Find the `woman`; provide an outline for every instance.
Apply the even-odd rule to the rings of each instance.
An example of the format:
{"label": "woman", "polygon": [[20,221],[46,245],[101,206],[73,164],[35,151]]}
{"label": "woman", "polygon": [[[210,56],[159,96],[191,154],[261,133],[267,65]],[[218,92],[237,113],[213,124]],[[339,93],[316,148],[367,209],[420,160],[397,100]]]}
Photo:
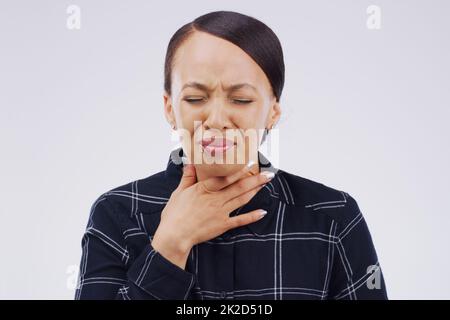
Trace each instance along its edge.
{"label": "woman", "polygon": [[166,170],[113,189],[101,195],[93,205],[82,243],[82,254],[76,299],[387,299],[386,290],[374,247],[367,226],[355,200],[348,193],[275,169],[258,151],[259,145],[281,116],[280,99],[284,82],[284,65],[282,48],[277,37],[269,27],[254,18],[234,12],[220,11],[203,15],[179,29],[170,40],[165,60],[164,109],[169,124],[180,133],[182,148],[172,153]]}

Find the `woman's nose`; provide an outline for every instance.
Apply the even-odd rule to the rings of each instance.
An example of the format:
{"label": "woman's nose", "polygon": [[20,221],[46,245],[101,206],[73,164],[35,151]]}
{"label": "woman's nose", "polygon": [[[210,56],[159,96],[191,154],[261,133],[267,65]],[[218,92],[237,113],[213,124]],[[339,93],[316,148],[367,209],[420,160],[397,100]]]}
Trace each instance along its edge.
{"label": "woman's nose", "polygon": [[228,114],[226,108],[226,106],[221,103],[216,103],[209,106],[206,113],[205,118],[204,125],[205,129],[219,129],[219,130],[231,128],[231,122]]}

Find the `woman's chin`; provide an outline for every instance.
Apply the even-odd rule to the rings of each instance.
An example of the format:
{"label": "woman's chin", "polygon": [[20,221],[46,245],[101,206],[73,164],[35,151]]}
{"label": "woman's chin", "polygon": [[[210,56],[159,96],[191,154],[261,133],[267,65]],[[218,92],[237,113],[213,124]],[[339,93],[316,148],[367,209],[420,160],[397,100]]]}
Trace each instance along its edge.
{"label": "woman's chin", "polygon": [[201,164],[196,164],[196,169],[199,174],[201,171],[201,175],[205,177],[212,177],[227,176],[232,174],[240,170],[246,164],[224,164],[216,163],[208,164],[205,163]]}
{"label": "woman's chin", "polygon": [[202,179],[212,177],[228,176],[240,170],[247,164],[249,157],[247,151],[236,148],[236,146],[233,146],[222,152],[217,152],[217,150],[211,150],[203,148],[201,150],[201,156],[197,158],[193,156],[193,163],[196,168],[198,176]]}

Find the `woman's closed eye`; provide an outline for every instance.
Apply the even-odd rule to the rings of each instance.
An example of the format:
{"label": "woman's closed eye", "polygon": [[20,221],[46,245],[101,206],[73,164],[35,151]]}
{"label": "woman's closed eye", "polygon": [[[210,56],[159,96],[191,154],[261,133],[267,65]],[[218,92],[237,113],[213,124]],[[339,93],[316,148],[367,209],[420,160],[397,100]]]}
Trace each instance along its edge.
{"label": "woman's closed eye", "polygon": [[232,99],[234,103],[241,104],[248,104],[252,102],[253,102],[253,100],[245,99]]}
{"label": "woman's closed eye", "polygon": [[[205,98],[185,98],[184,101],[185,101],[192,104],[198,104],[206,100]],[[253,102],[253,100],[247,99],[231,99],[232,102],[236,104],[248,104]]]}
{"label": "woman's closed eye", "polygon": [[197,103],[204,101],[202,100],[207,100],[203,98],[184,98],[185,101],[189,103],[195,104],[199,104]]}

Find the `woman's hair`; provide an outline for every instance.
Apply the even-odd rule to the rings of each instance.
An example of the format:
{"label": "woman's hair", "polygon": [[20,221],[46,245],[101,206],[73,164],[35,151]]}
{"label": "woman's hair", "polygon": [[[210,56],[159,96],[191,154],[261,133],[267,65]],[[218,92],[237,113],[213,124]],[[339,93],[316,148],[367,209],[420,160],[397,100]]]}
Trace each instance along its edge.
{"label": "woman's hair", "polygon": [[169,42],[166,54],[164,72],[164,89],[170,96],[171,92],[171,77],[173,65],[173,60],[177,49],[194,31],[202,31],[229,41],[239,47],[244,51],[259,65],[266,75],[271,85],[275,97],[278,103],[281,96],[284,84],[285,70],[283,54],[281,44],[278,38],[272,30],[264,23],[252,17],[235,12],[227,11],[216,11],[200,16],[193,21],[186,24],[176,31]]}

